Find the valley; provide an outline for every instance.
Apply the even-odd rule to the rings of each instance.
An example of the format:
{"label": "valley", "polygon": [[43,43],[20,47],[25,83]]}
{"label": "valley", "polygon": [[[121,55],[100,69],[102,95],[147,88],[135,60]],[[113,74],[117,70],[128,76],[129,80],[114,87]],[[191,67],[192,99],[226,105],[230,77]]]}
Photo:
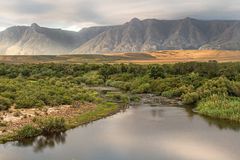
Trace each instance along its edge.
{"label": "valley", "polygon": [[210,1],[196,0],[92,0],[61,0],[57,1],[43,0],[0,0],[0,154],[0,160],[240,160],[240,13],[240,0],[214,0]]}

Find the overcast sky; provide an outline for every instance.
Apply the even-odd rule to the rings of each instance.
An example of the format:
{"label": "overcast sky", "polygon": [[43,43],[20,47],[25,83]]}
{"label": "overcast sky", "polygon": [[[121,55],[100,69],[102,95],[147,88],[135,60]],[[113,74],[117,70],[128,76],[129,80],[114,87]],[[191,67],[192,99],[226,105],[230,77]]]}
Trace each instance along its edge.
{"label": "overcast sky", "polygon": [[202,19],[240,19],[240,0],[0,0],[0,30],[13,25],[29,25],[34,22],[38,23],[41,26],[60,28],[71,30],[79,30],[84,27],[99,25],[111,25],[124,23],[135,17],[142,19],[150,18],[165,19],[177,19],[186,17],[190,17]]}

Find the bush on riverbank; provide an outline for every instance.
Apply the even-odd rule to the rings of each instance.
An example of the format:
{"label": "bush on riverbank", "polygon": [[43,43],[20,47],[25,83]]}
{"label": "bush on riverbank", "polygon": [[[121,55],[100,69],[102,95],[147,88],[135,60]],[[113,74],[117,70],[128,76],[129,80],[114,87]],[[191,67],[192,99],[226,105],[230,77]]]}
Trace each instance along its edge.
{"label": "bush on riverbank", "polygon": [[120,92],[108,92],[106,95],[107,101],[115,102],[118,103],[122,103],[126,104],[129,103],[129,99],[128,95],[124,94]]}
{"label": "bush on riverbank", "polygon": [[[48,106],[70,105],[76,102],[89,102],[96,103],[103,102],[104,98],[97,92],[87,88],[85,85],[105,85],[119,88],[124,91],[129,95],[134,94],[151,93],[164,96],[170,98],[180,98],[184,104],[196,104],[214,95],[229,97],[240,97],[240,63],[218,63],[214,60],[209,62],[196,62],[169,64],[160,65],[116,64],[24,64],[16,65],[0,64],[0,109],[7,109],[11,106],[16,106],[16,108],[28,108]],[[109,101],[112,99],[127,101],[127,97],[116,96],[112,96]],[[232,99],[227,101],[233,101]]]}
{"label": "bush on riverbank", "polygon": [[240,122],[240,98],[236,97],[229,97],[216,95],[212,95],[204,100],[200,101],[196,109],[199,113],[204,115],[216,118],[227,119]]}
{"label": "bush on riverbank", "polygon": [[19,130],[17,132],[17,136],[19,139],[23,139],[30,138],[34,137],[40,134],[42,132],[40,131],[42,130],[38,129],[32,125],[28,124],[29,125],[26,125]]}
{"label": "bush on riverbank", "polygon": [[83,86],[76,84],[70,80],[68,81],[64,78],[46,79],[32,80],[20,78],[12,79],[4,78],[0,77],[0,85],[5,86],[0,93],[0,110],[4,110],[9,108],[10,106],[15,104],[15,108],[30,108],[48,106],[71,105],[76,101],[87,102],[94,102],[99,100],[99,96],[97,92],[88,89]]}
{"label": "bush on riverbank", "polygon": [[58,133],[66,130],[66,128],[65,119],[61,117],[48,117],[46,118],[41,118],[35,119],[33,123],[32,124],[28,124],[24,126],[20,129],[17,131],[17,135],[18,139],[22,139],[31,138],[39,135],[40,134],[49,134]]}
{"label": "bush on riverbank", "polygon": [[62,117],[46,117],[48,118],[38,119],[37,118],[36,122],[41,130],[41,131],[43,134],[47,134],[58,133],[66,130],[66,128],[65,119]]}
{"label": "bush on riverbank", "polygon": [[[195,62],[157,65],[119,64],[26,64],[14,65],[0,64],[0,110],[5,110],[12,106],[19,108],[28,108],[67,105],[86,103],[92,103],[99,106],[88,112],[74,117],[67,117],[70,119],[61,119],[50,118],[26,127],[18,134],[25,138],[37,134],[36,128],[45,133],[60,132],[67,129],[96,120],[115,113],[121,108],[114,102],[129,103],[129,101],[139,101],[139,97],[134,96],[137,94],[148,93],[156,94],[170,98],[180,98],[184,104],[192,104],[197,106],[197,112],[208,116],[239,121],[240,111],[239,112],[240,98],[240,63],[218,63],[214,61],[209,62]],[[112,93],[106,94],[91,90],[87,85],[94,86],[104,85],[118,88],[127,93]],[[12,136],[4,138],[0,137],[0,143],[3,138],[12,140]]]}

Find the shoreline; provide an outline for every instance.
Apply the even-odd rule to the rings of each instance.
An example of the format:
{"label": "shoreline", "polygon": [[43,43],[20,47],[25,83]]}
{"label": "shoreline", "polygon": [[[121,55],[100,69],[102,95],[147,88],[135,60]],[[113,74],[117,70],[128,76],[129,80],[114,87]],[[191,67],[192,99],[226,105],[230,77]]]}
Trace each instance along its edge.
{"label": "shoreline", "polygon": [[201,110],[198,110],[197,105],[184,105],[182,101],[179,97],[173,98],[168,98],[163,96],[159,96],[152,94],[140,94],[141,97],[145,99],[149,99],[145,102],[149,103],[153,103],[151,104],[155,105],[155,103],[158,103],[171,105],[178,106],[186,108],[187,106],[191,108],[191,112],[195,114],[197,114],[204,117],[216,120],[220,120],[232,123],[236,123],[240,124],[240,120],[238,119],[231,118],[231,116],[227,117],[221,116],[217,116],[213,114],[208,113],[207,115],[205,112],[201,112]]}
{"label": "shoreline", "polygon": [[[64,107],[68,107],[73,110],[72,114],[65,117],[62,115],[57,113],[53,114],[53,116],[61,118],[63,117],[65,120],[65,128],[60,132],[64,132],[71,129],[99,120],[113,115],[128,107],[126,107],[118,103],[106,102],[98,105],[94,104],[86,104],[83,105],[79,108],[75,108],[69,105]],[[152,94],[138,94],[138,95],[141,99],[141,103],[148,103],[153,105],[153,106],[157,104],[166,104],[183,107],[185,108],[182,102],[179,98],[169,98]],[[19,131],[19,127],[18,130],[13,130],[11,131],[15,133],[0,134],[0,144],[3,144],[11,141],[15,141],[27,139],[28,138],[19,138],[19,135],[17,135],[17,131]],[[200,112],[195,109],[197,108],[192,107],[191,112],[208,118],[215,119],[223,120],[231,122],[240,122],[229,119],[216,117],[209,115],[205,115]],[[27,137],[29,138],[33,138],[45,134],[42,132],[40,132],[35,135],[31,137]],[[29,125],[34,124],[33,119],[35,118],[31,118],[31,122],[26,124],[26,125],[31,124]],[[41,117],[42,120],[46,119],[50,116],[49,115],[42,118]],[[80,109],[84,108],[84,105],[87,107],[83,110]],[[53,110],[53,107],[48,109]],[[59,132],[55,132],[51,134],[58,133]],[[54,107],[58,109],[60,108],[58,107]],[[21,125],[21,129],[23,126],[25,125]],[[137,102],[135,105],[138,104]],[[32,109],[27,109],[30,110]],[[1,130],[1,125],[0,128]]]}
{"label": "shoreline", "polygon": [[[82,112],[79,112],[70,116],[66,117],[59,116],[55,116],[55,117],[60,118],[64,118],[65,122],[65,127],[60,131],[63,132],[64,132],[68,130],[73,129],[82,125],[84,125],[101,119],[106,117],[111,116],[119,112],[123,109],[126,108],[116,103],[108,103],[106,104],[95,105],[95,107],[88,109]],[[21,126],[21,128],[17,127],[19,128],[17,130],[13,130],[9,133],[3,134],[0,136],[0,144],[4,144],[8,142],[14,141],[25,140],[23,139],[33,138],[44,134],[43,132],[39,132],[33,135],[26,138],[21,138],[20,135],[17,134],[24,126],[35,125],[33,121],[33,119],[31,122]],[[48,116],[45,117],[40,119],[42,120],[45,120],[50,117]],[[58,132],[54,132],[52,134],[56,133]]]}

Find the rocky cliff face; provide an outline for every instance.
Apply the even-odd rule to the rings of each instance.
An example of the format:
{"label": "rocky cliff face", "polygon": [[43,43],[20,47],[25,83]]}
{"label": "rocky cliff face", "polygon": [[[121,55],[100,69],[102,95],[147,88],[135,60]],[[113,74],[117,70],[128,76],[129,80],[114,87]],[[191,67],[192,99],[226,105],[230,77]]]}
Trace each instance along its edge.
{"label": "rocky cliff face", "polygon": [[100,33],[104,31],[104,28],[98,27],[91,28],[85,29],[79,32],[66,31],[59,29],[53,29],[41,27],[34,23],[30,27],[24,26],[17,26],[11,27],[4,31],[0,33],[0,53],[8,55],[42,55],[61,54],[65,54],[69,53]]}
{"label": "rocky cliff face", "polygon": [[11,27],[0,33],[0,53],[3,54],[31,55],[50,54],[67,54],[72,53],[76,54],[93,53],[120,52],[129,52],[150,51],[176,49],[203,49],[240,50],[240,21],[223,21],[225,20],[206,21],[189,18],[178,20],[166,20],[148,19],[142,21],[136,18],[135,18],[128,22],[122,25],[101,27],[92,27],[83,29],[78,32],[72,32],[59,29],[53,29],[41,27],[36,24],[32,24],[30,27],[26,26],[19,26]]}
{"label": "rocky cliff face", "polygon": [[74,51],[76,53],[91,53],[114,52],[130,52],[147,51],[177,49],[219,49],[236,50],[240,49],[239,39],[240,37],[239,33],[240,31],[239,22],[235,21],[203,21],[187,18],[182,20],[171,20],[173,21],[151,19],[142,21],[135,19],[121,26],[114,27],[106,31],[87,42]]}

